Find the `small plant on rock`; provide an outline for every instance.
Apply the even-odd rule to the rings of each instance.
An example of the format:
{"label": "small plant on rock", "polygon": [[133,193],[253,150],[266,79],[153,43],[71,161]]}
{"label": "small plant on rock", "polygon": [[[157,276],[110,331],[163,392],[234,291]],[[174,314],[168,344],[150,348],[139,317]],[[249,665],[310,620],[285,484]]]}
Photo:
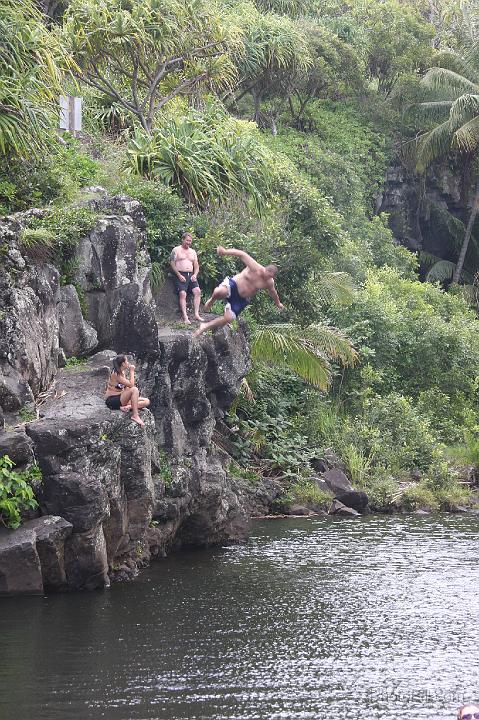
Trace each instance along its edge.
{"label": "small plant on rock", "polygon": [[37,501],[35,500],[31,483],[34,480],[39,480],[39,473],[38,468],[19,473],[12,470],[15,464],[8,455],[4,455],[0,460],[0,521],[8,528],[15,529],[19,527],[21,520],[21,512],[30,509],[35,509],[38,505]]}

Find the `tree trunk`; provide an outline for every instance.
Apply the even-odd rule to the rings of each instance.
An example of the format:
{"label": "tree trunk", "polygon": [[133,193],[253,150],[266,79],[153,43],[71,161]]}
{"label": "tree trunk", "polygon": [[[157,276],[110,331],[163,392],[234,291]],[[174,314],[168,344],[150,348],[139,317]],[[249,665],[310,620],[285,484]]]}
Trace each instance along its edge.
{"label": "tree trunk", "polygon": [[464,239],[456,266],[454,272],[452,280],[453,283],[458,283],[462,272],[466,255],[474,224],[479,208],[479,180],[478,180],[475,193],[474,198]]}
{"label": "tree trunk", "polygon": [[255,88],[253,88],[252,95],[253,93],[254,107],[254,114],[253,118],[256,123],[259,127],[260,124],[261,114],[261,107],[262,91]]}

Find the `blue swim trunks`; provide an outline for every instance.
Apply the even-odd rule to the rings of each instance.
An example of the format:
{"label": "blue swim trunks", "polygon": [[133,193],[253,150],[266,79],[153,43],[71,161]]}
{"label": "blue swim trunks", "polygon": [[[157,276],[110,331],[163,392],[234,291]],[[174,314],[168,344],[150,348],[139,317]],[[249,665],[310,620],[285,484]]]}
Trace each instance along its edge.
{"label": "blue swim trunks", "polygon": [[230,310],[236,319],[238,316],[250,302],[250,298],[242,298],[239,294],[236,282],[233,277],[226,277],[221,284],[228,289],[228,301],[225,306],[226,309]]}

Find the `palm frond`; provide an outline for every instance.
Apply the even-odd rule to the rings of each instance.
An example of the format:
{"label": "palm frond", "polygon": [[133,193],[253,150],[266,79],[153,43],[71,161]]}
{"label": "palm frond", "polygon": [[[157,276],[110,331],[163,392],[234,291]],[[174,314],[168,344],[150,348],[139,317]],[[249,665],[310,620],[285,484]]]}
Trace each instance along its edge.
{"label": "palm frond", "polygon": [[452,128],[458,128],[471,119],[475,117],[479,116],[479,95],[466,94],[461,96],[452,104],[450,112],[450,119]]}
{"label": "palm frond", "polygon": [[475,152],[479,147],[479,113],[478,115],[457,129],[453,137],[453,146],[456,146],[461,151],[471,153]]}
{"label": "palm frond", "polygon": [[261,326],[255,330],[251,346],[251,352],[253,360],[260,360],[268,363],[285,366],[290,369],[305,381],[323,390],[327,389],[330,383],[330,368],[328,360],[312,342],[284,331],[286,327],[291,331],[293,326],[277,326]]}
{"label": "palm frond", "polygon": [[426,275],[425,279],[429,282],[443,282],[447,280],[451,280],[454,272],[455,267],[455,263],[445,260],[439,260],[434,263]]}
{"label": "palm frond", "polygon": [[414,106],[414,109],[420,120],[423,116],[424,118],[433,121],[446,121],[450,116],[450,112],[453,105],[453,100],[438,100],[436,101],[429,101],[420,103]]}
{"label": "palm frond", "polygon": [[426,75],[421,79],[421,85],[427,89],[436,90],[445,89],[450,95],[454,94],[458,97],[463,94],[468,93],[474,94],[478,92],[479,86],[464,76],[452,70],[445,68],[434,67],[427,71]]}
{"label": "palm frond", "polygon": [[314,279],[316,293],[320,302],[324,304],[330,304],[334,302],[344,305],[348,305],[353,301],[355,293],[355,287],[352,278],[348,273],[342,272],[324,272]]}
{"label": "palm frond", "polygon": [[445,154],[449,149],[451,144],[453,132],[449,120],[445,121],[431,130],[418,137],[416,141],[417,170],[422,173],[428,165],[440,156]]}
{"label": "palm frond", "polygon": [[328,358],[338,360],[345,366],[352,366],[356,363],[358,356],[349,339],[342,334],[339,330],[323,323],[313,324],[307,327],[304,332],[305,336],[324,352]]}

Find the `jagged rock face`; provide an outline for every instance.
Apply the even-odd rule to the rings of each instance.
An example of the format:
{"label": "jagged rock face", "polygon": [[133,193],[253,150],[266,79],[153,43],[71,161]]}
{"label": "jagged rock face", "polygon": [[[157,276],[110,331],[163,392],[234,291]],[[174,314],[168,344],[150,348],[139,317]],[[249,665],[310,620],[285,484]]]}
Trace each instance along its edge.
{"label": "jagged rock face", "polygon": [[83,318],[80,304],[77,292],[74,286],[70,285],[66,285],[60,289],[60,300],[58,309],[59,319],[59,340],[60,346],[64,351],[66,357],[83,357],[91,353],[98,346],[98,340],[97,333],[94,327]]}
{"label": "jagged rock face", "polygon": [[402,244],[414,251],[425,250],[440,258],[455,261],[456,257],[455,243],[450,233],[450,221],[446,212],[466,222],[473,200],[473,183],[463,183],[460,168],[453,168],[442,164],[438,164],[429,168],[424,179],[410,173],[402,166],[392,166],[388,170],[383,191],[377,199],[377,211],[388,213],[390,226],[396,239]]}
{"label": "jagged rock face", "polygon": [[[160,341],[158,351],[136,360],[142,394],[151,390],[152,412],[142,411],[146,427],[140,428],[124,412],[108,410],[103,395],[113,351],[97,354],[83,367],[62,370],[56,377],[55,392],[42,406],[42,420],[26,424],[27,435],[0,433],[0,445],[27,461],[32,450],[42,471],[43,479],[37,497],[43,517],[61,517],[71,530],[56,547],[55,556],[59,558],[55,572],[47,572],[49,589],[90,589],[106,587],[121,567],[120,577],[131,575],[154,554],[161,554],[184,545],[207,545],[246,539],[248,522],[244,493],[239,483],[228,479],[222,455],[210,445],[216,417],[221,415],[237,392],[242,376],[249,370],[245,334],[223,330],[217,337],[194,340],[188,332],[172,334]],[[14,587],[20,588],[18,576],[9,566],[9,559],[19,561],[19,546],[29,547],[25,577],[30,578],[21,592],[42,592],[40,577],[46,574],[35,534],[30,532],[27,544],[20,531],[9,531],[12,539],[19,533],[19,540],[2,551],[0,543],[0,573],[5,579],[3,592],[12,592]],[[169,462],[158,453],[160,444],[169,450]]]}
{"label": "jagged rock face", "polygon": [[65,542],[72,532],[72,525],[61,517],[46,516],[26,522],[15,532],[0,528],[0,595],[41,594],[46,590],[61,590],[67,588],[68,583],[65,571],[64,554]]}
{"label": "jagged rock face", "polygon": [[26,402],[30,401],[51,383],[57,368],[58,342],[58,326],[57,305],[59,297],[59,272],[50,265],[41,263],[33,267],[23,259],[16,243],[16,238],[22,227],[21,222],[0,222],[0,251],[1,255],[0,274],[0,407],[5,411],[16,411]]}
{"label": "jagged rock face", "polygon": [[96,198],[86,204],[101,214],[95,227],[79,244],[76,255],[79,264],[77,276],[86,298],[89,319],[97,331],[100,348],[113,348],[120,352],[138,352],[157,349],[158,326],[155,317],[149,280],[151,263],[146,247],[145,221],[139,202],[125,196],[110,198],[99,191]]}
{"label": "jagged rock face", "polygon": [[[88,354],[95,344],[94,333],[81,316],[75,287],[59,288],[58,272],[50,265],[33,265],[20,254],[16,242],[22,218],[10,220],[2,227],[7,271],[0,277],[0,294],[6,311],[0,318],[0,406],[9,412],[42,392],[41,420],[26,424],[26,432],[0,434],[0,448],[23,464],[30,462],[33,452],[44,477],[37,494],[41,516],[0,538],[0,593],[103,588],[113,579],[131,577],[150,557],[184,545],[206,545],[243,540],[247,534],[249,494],[243,483],[226,475],[227,456],[211,443],[215,425],[231,404],[249,367],[248,346],[242,323],[236,332],[226,328],[195,340],[190,331],[158,327],[159,318],[149,287],[149,259],[145,249],[144,221],[139,204],[128,198],[109,198],[99,191],[89,203],[100,214],[96,227],[79,245],[80,268],[77,280],[82,287],[100,347],[113,348],[92,357],[85,366],[57,371],[59,355]],[[144,409],[145,428],[140,428],[124,413],[107,409],[103,398],[110,362],[115,353],[134,352],[140,391],[151,399],[151,412]],[[171,297],[171,313],[177,304],[177,296]],[[22,547],[25,561],[22,586]]]}
{"label": "jagged rock face", "polygon": [[98,213],[97,225],[79,244],[76,251],[78,267],[76,280],[84,293],[88,309],[89,322],[83,321],[76,289],[72,285],[60,288],[58,271],[53,265],[34,261],[21,252],[20,234],[30,215],[43,215],[45,211],[32,210],[9,217],[0,223],[0,411],[13,412],[48,388],[54,378],[62,352],[68,357],[87,355],[97,346],[114,348],[118,352],[137,352],[157,349],[158,326],[149,281],[151,265],[145,242],[145,220],[139,203],[125,196],[109,198],[104,191],[96,191],[93,199],[84,203]]}

